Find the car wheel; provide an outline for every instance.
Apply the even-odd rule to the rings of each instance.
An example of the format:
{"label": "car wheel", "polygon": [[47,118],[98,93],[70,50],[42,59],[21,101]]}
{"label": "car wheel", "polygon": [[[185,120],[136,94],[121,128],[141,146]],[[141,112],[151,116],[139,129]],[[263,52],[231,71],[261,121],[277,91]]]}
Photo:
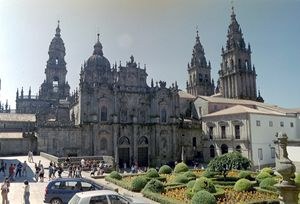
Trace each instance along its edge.
{"label": "car wheel", "polygon": [[59,198],[55,198],[53,199],[52,199],[50,203],[53,204],[62,204],[62,202]]}

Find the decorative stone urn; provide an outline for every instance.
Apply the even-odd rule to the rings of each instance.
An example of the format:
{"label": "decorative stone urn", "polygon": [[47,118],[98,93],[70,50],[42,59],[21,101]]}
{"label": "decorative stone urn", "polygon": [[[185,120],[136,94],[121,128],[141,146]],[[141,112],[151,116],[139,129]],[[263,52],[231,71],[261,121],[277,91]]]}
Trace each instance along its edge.
{"label": "decorative stone urn", "polygon": [[295,185],[294,179],[295,175],[295,166],[292,161],[288,158],[287,147],[287,142],[288,136],[284,133],[277,133],[276,135],[277,139],[274,143],[277,145],[276,160],[276,170],[283,178],[282,182],[279,183],[275,185],[278,189],[280,193],[279,197],[280,203],[281,204],[297,204],[298,202],[298,197],[299,191],[300,189],[296,186]]}

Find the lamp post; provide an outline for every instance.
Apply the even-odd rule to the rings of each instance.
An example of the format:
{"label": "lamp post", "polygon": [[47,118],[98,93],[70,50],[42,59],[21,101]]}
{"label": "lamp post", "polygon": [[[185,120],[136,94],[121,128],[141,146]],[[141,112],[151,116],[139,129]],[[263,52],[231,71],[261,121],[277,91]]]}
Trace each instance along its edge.
{"label": "lamp post", "polygon": [[184,134],[182,134],[181,143],[181,161],[184,162],[184,143],[183,145],[184,141]]}

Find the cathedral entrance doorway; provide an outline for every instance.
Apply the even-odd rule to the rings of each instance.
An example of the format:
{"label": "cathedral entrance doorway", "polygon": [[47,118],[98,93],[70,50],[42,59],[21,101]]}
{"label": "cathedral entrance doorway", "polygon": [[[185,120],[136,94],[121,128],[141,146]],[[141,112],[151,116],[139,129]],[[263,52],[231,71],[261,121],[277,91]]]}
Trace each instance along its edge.
{"label": "cathedral entrance doorway", "polygon": [[130,151],[129,147],[125,148],[127,147],[123,148],[125,147],[121,147],[118,149],[119,155],[119,164],[120,168],[127,168],[131,166],[129,166],[130,162],[130,155],[129,157]]}
{"label": "cathedral entrance doorway", "polygon": [[122,137],[120,137],[118,143],[119,147],[118,148],[119,166],[121,168],[129,168],[130,166],[130,142],[128,137],[124,136]]}
{"label": "cathedral entrance doorway", "polygon": [[143,167],[147,167],[148,165],[148,141],[147,137],[143,136],[138,140],[138,166]]}
{"label": "cathedral entrance doorway", "polygon": [[221,153],[224,154],[228,153],[228,146],[226,144],[222,144],[221,147]]}

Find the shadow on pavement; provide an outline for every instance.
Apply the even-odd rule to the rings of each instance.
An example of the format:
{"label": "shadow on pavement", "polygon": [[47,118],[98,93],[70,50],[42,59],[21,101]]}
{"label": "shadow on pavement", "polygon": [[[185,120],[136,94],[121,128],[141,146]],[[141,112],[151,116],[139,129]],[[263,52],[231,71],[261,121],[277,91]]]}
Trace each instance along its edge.
{"label": "shadow on pavement", "polygon": [[[26,161],[27,163],[26,173],[21,171],[21,176],[17,175],[14,176],[14,179],[10,178],[10,181],[16,183],[22,183],[25,181],[23,180],[28,180],[30,182],[36,182],[35,177],[35,172],[33,172],[34,163],[28,163],[28,161]],[[2,161],[3,160],[6,165],[5,174],[3,174],[3,171],[0,171],[0,182],[2,183],[6,177],[9,177],[9,167],[12,165],[10,164],[15,164],[17,170],[17,166],[20,161],[22,165],[24,162],[25,161],[21,161],[16,159],[3,159],[1,158],[0,160]],[[15,172],[16,174],[16,169]],[[22,175],[23,174],[25,175]]]}

